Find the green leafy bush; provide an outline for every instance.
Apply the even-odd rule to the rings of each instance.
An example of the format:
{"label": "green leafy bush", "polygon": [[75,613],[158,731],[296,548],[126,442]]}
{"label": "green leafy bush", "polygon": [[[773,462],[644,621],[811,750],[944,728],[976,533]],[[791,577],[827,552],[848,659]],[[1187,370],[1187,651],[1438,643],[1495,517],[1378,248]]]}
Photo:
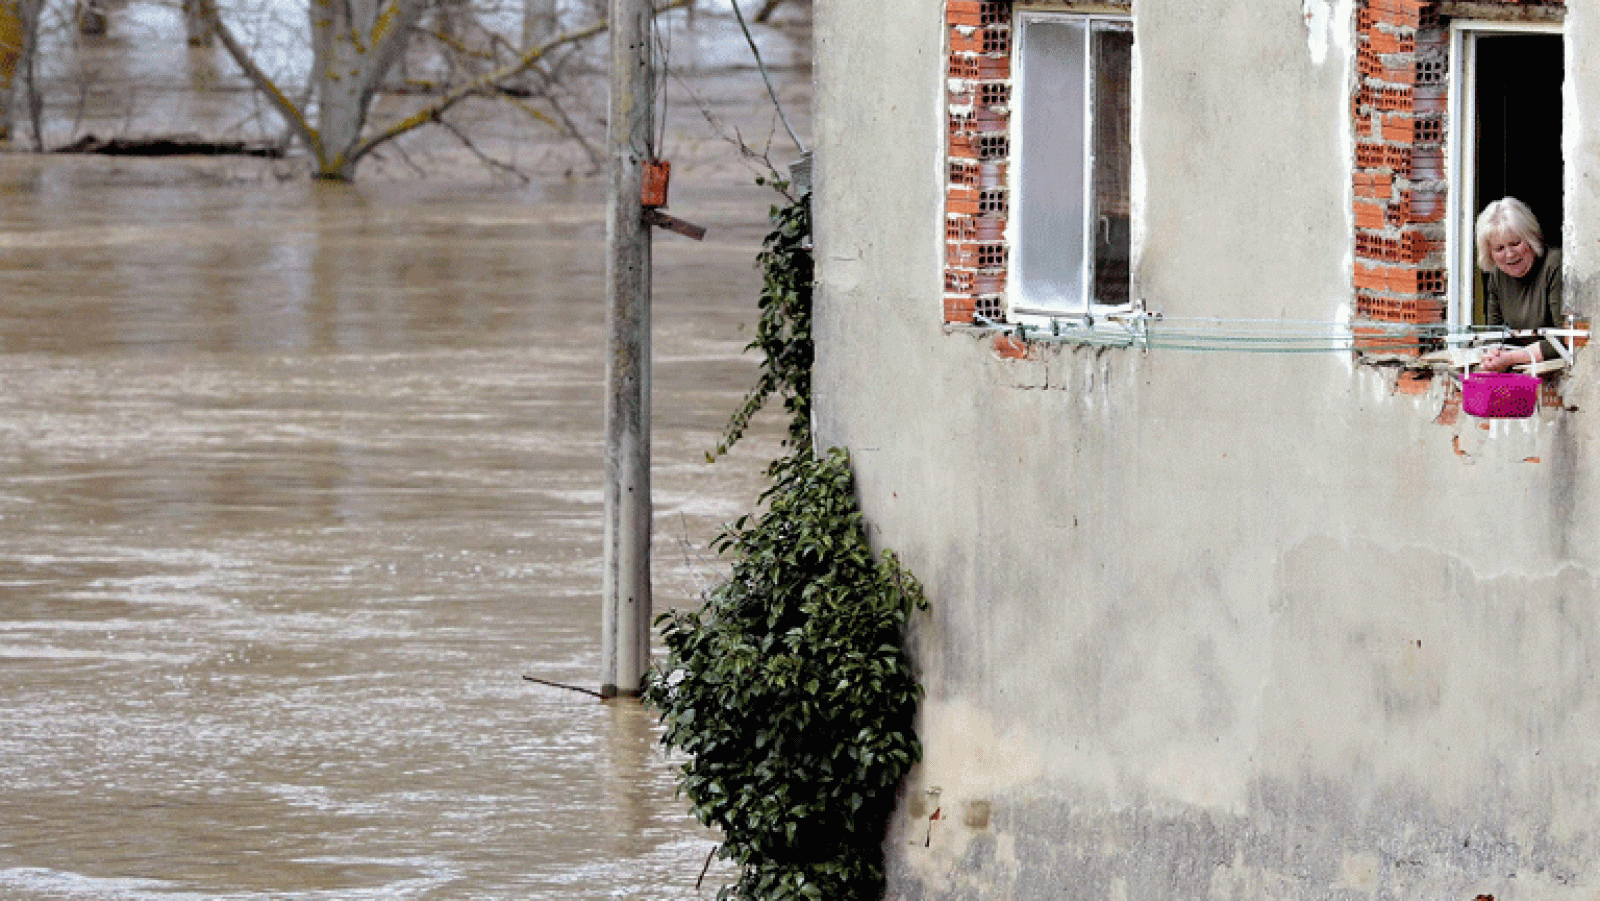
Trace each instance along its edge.
{"label": "green leafy bush", "polygon": [[884,884],[881,844],[900,780],[921,754],[912,723],[920,691],[903,648],[902,630],[912,609],[925,605],[920,587],[891,554],[874,555],[867,543],[846,454],[837,448],[820,457],[804,446],[772,464],[766,511],[753,522],[744,516],[720,536],[715,546],[733,558],[731,578],[711,592],[702,610],[667,613],[657,619],[669,654],[648,676],[644,698],[659,709],[665,731],[662,742],[689,755],[679,781],[700,820],[724,833],[721,855],[740,864],[740,879],[718,897],[765,901],[869,899],[881,896]]}
{"label": "green leafy bush", "polygon": [[921,755],[913,720],[921,691],[903,647],[903,629],[912,610],[925,605],[921,588],[892,554],[874,555],[867,540],[845,451],[814,454],[810,430],[812,261],[808,194],[772,211],[773,229],[758,260],[765,273],[756,337],[747,348],[763,352],[762,376],[730,420],[719,454],[737,441],[770,395],[781,395],[789,416],[788,454],[771,464],[763,515],[739,518],[713,545],[733,560],[730,579],[709,593],[701,610],[666,613],[656,619],[669,653],[646,677],[644,699],[658,709],[664,726],[663,743],[688,754],[679,782],[700,821],[724,833],[720,856],[738,862],[741,877],[718,897],[756,901],[863,901],[880,897],[884,887],[882,843],[899,782]]}

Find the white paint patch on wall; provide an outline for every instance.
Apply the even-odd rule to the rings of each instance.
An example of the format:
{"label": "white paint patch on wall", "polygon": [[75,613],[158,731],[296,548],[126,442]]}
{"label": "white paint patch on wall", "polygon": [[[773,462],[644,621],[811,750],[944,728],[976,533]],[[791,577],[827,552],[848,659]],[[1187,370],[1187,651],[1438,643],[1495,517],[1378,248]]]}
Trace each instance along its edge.
{"label": "white paint patch on wall", "polygon": [[1130,141],[1132,150],[1130,172],[1130,239],[1129,256],[1133,298],[1136,308],[1144,308],[1144,293],[1140,283],[1139,271],[1145,237],[1146,209],[1146,167],[1143,151],[1143,132],[1142,119],[1143,95],[1142,86],[1143,64],[1142,47],[1139,35],[1139,21],[1135,19],[1133,25],[1135,34],[1130,65]]}
{"label": "white paint patch on wall", "polygon": [[1313,64],[1319,66],[1326,60],[1330,47],[1347,52],[1352,45],[1353,29],[1353,0],[1301,0],[1307,29],[1308,47]]}

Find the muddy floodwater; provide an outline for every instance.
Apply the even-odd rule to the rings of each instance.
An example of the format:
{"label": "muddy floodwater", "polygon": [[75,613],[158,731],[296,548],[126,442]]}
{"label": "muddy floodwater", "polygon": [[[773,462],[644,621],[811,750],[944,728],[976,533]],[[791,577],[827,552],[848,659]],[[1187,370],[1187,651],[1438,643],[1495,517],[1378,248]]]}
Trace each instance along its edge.
{"label": "muddy floodwater", "polygon": [[[603,186],[595,180],[517,184],[442,178],[336,186],[210,162],[0,156],[0,899],[659,899],[712,897],[725,864],[694,886],[715,839],[689,819],[647,711],[525,681],[523,674],[594,688],[598,677],[603,391]],[[654,442],[656,606],[688,604],[721,570],[705,548],[717,527],[751,506],[781,427],[769,419],[731,460],[703,460],[756,371],[741,349],[751,334],[759,279],[752,265],[773,196],[735,165],[675,172],[673,212],[711,228],[703,244],[664,234],[656,243]]]}

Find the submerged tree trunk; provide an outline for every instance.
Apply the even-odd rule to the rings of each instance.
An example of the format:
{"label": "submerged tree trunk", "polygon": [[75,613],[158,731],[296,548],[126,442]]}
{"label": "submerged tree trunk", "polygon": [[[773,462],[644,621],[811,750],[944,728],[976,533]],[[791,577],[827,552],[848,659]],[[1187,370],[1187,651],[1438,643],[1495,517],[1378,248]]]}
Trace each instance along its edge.
{"label": "submerged tree trunk", "polygon": [[423,10],[423,0],[313,0],[310,6],[315,72],[312,79],[317,93],[318,177],[343,180],[352,179],[359,158],[358,145],[375,90],[397,59],[412,28]]}
{"label": "submerged tree trunk", "polygon": [[187,43],[191,46],[200,46],[207,47],[213,45],[213,36],[211,30],[206,23],[201,5],[197,0],[182,0],[182,5]]}
{"label": "submerged tree trunk", "polygon": [[33,125],[35,150],[42,149],[42,137],[39,133],[39,104],[31,76],[33,63],[32,55],[37,36],[40,0],[0,0],[0,142],[9,140],[16,125],[19,110],[26,112]]}
{"label": "submerged tree trunk", "polygon": [[76,18],[80,34],[87,36],[101,36],[106,33],[108,24],[106,11],[101,0],[77,0],[76,7]]}
{"label": "submerged tree trunk", "polygon": [[0,0],[0,140],[9,139],[12,116],[12,102],[17,65],[22,55],[26,36],[24,13],[24,0]]}

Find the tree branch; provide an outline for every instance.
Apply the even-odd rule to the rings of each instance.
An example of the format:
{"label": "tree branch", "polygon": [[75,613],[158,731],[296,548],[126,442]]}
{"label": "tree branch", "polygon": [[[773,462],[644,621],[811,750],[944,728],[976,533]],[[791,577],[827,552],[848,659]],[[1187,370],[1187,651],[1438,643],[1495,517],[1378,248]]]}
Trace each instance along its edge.
{"label": "tree branch", "polygon": [[[530,68],[553,49],[582,41],[606,31],[610,24],[602,20],[580,29],[557,37],[523,54],[519,59],[491,71],[445,94],[437,100],[361,141],[350,151],[349,158],[352,164],[377,146],[437,119],[442,114],[467,97],[481,93],[487,88],[517,75]],[[672,0],[666,4],[655,9],[656,14],[691,5],[695,0]]]}
{"label": "tree branch", "polygon": [[565,125],[569,134],[585,151],[591,162],[591,172],[598,172],[604,168],[604,160],[601,155],[585,137],[581,131],[559,102],[550,87],[553,80],[551,75],[541,67],[537,67],[544,79],[540,94],[546,101]]}
{"label": "tree branch", "polygon": [[379,14],[371,30],[370,39],[373,55],[372,74],[372,85],[375,90],[379,81],[401,54],[423,12],[424,3],[419,0],[391,0]]}
{"label": "tree branch", "polygon": [[320,135],[306,118],[301,108],[296,106],[257,64],[222,20],[213,0],[198,0],[201,16],[221,41],[230,55],[256,89],[267,95],[269,99],[289,126],[308,146],[320,162],[324,155]]}
{"label": "tree branch", "polygon": [[761,76],[784,127],[799,151],[804,154],[807,150],[795,133],[788,120],[774,88],[764,62],[761,57],[758,47],[747,25],[737,0],[730,0],[737,21],[751,50]]}
{"label": "tree branch", "polygon": [[438,124],[450,132],[472,153],[487,167],[505,171],[517,177],[524,185],[530,181],[529,176],[512,166],[494,159],[481,151],[471,140],[467,135],[452,123],[441,117],[436,120]]}

